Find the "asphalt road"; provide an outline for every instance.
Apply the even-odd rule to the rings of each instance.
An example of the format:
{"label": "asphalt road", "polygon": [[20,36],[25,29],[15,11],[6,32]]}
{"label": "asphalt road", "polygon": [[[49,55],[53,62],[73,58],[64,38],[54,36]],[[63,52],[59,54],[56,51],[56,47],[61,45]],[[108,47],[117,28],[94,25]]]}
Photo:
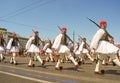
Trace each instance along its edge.
{"label": "asphalt road", "polygon": [[120,67],[116,66],[112,66],[112,64],[110,64],[107,66],[102,66],[102,69],[106,70],[104,75],[98,75],[94,74],[95,63],[92,63],[92,62],[88,60],[82,65],[77,69],[74,67],[73,63],[69,62],[63,63],[61,63],[61,66],[63,66],[63,70],[56,70],[54,69],[56,64],[56,61],[55,63],[51,62],[45,62],[47,63],[43,66],[37,61],[35,61],[35,67],[29,67],[27,66],[29,59],[28,57],[19,57],[19,56],[16,58],[18,63],[18,65],[14,65],[9,63],[10,57],[11,56],[6,56],[6,58],[4,62],[0,62],[0,83],[120,83]]}

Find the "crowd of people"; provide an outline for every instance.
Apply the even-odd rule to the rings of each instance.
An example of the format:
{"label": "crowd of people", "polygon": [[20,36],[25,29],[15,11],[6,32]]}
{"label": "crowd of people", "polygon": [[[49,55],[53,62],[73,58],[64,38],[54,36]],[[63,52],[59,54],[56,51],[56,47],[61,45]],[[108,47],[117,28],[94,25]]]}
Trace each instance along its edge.
{"label": "crowd of people", "polygon": [[[67,34],[67,28],[65,27],[61,28],[62,33],[58,34],[52,43],[51,40],[47,40],[49,41],[44,45],[43,46],[43,42],[39,36],[39,32],[37,31],[38,30],[34,31],[34,36],[30,36],[25,46],[25,50],[29,57],[28,67],[33,67],[35,66],[34,61],[37,60],[39,61],[42,66],[46,64],[44,63],[50,61],[55,62],[54,57],[55,56],[59,57],[58,58],[55,66],[55,70],[62,70],[63,68],[60,64],[61,62],[70,61],[74,64],[76,68],[79,68],[80,65],[85,63],[85,60],[88,58],[91,62],[95,62],[96,64],[95,70],[95,74],[104,74],[105,71],[100,69],[101,68],[101,64],[106,64],[106,57],[108,61],[109,62],[110,62],[119,66],[120,66],[120,50],[114,43],[114,38],[108,33],[106,29],[107,27],[107,22],[105,21],[101,21],[99,30],[97,31],[93,37],[91,42],[89,46],[86,41],[88,39],[85,37],[81,38],[82,42],[77,42],[75,47],[73,47],[73,42],[69,37]],[[10,53],[12,53],[12,55],[10,59],[10,63],[13,64],[17,65],[18,63],[18,61],[16,61],[16,57],[19,52],[21,44],[20,40],[19,42],[19,37],[17,37],[16,33],[13,33],[12,37],[13,38],[9,39],[8,43],[4,40],[3,35],[4,34],[0,34],[0,61],[2,61],[6,58],[5,57],[3,54],[3,53],[5,50],[9,50]],[[47,55],[45,60],[44,61],[41,57],[42,54]]]}

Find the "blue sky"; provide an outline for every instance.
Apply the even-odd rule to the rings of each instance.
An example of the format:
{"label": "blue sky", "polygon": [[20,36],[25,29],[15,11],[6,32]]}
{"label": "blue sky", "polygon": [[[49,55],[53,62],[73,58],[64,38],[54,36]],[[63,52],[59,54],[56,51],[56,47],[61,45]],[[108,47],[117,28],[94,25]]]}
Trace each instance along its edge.
{"label": "blue sky", "polygon": [[60,33],[61,33],[57,26],[58,25],[61,27],[67,27],[68,30],[67,33],[71,38],[71,40],[73,36],[73,32],[75,32],[75,39],[77,42],[78,36],[79,35],[83,36],[81,37],[86,37],[89,43],[95,33],[98,29],[98,27],[89,21],[86,17],[88,17],[92,19],[98,23],[98,25],[101,20],[106,20],[108,24],[107,29],[110,34],[115,38],[115,42],[120,42],[120,0],[0,0],[0,27],[2,27],[8,29],[8,31],[13,32],[15,32],[21,35],[22,36],[27,36],[34,35],[34,32],[33,34],[32,29],[37,30],[40,32],[39,36],[45,39],[49,39],[48,38],[52,40]]}

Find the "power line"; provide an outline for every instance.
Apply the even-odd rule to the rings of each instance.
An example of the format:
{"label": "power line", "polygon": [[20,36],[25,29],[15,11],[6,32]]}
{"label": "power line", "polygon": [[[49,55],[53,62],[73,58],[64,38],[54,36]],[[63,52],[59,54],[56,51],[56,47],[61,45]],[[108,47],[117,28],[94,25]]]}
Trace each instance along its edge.
{"label": "power line", "polygon": [[13,14],[23,10],[29,7],[39,3],[40,2],[44,1],[43,0],[39,0],[39,1],[34,2],[28,5],[18,9],[5,15],[0,17],[1,18],[5,18]]}
{"label": "power line", "polygon": [[[42,6],[43,6],[50,3],[54,1],[57,1],[55,0],[51,0],[44,2],[41,4],[31,8],[25,10],[26,9],[24,8],[30,7],[30,5],[22,8],[17,10],[19,10],[22,12],[19,12],[15,14],[8,17],[8,18],[16,16],[24,13],[34,9],[39,7]],[[24,10],[24,11],[22,11],[20,10]],[[12,14],[12,13],[11,12],[11,14]]]}
{"label": "power line", "polygon": [[[10,17],[13,17],[23,13],[22,14],[31,10],[35,9],[36,8],[40,7],[40,6],[44,6],[44,5],[48,4],[54,1],[56,1],[56,0],[49,0],[50,1],[42,2],[43,0],[42,0],[32,3],[30,5],[27,5],[28,6],[22,7],[22,8],[18,9],[15,11],[9,13],[9,14],[4,15],[3,17],[0,17],[0,21],[2,21],[2,22],[6,22],[6,23],[12,23],[12,24],[20,25],[21,26],[31,27],[34,28],[34,27],[39,27],[39,26],[27,25],[28,24],[18,23],[18,22],[9,21],[3,18],[10,18]],[[33,7],[34,4],[37,4],[39,2],[39,5]],[[49,29],[45,30],[44,28],[41,28],[41,29],[44,29],[45,31],[51,31],[51,30],[49,30]],[[32,8],[31,8],[32,5]],[[23,11],[23,10],[25,10]],[[45,0],[44,0],[45,1]],[[41,4],[40,3],[41,3]],[[30,7],[30,8],[29,7]],[[29,9],[28,8],[29,8]]]}
{"label": "power line", "polygon": [[[43,6],[52,2],[56,0],[54,0],[50,1],[52,0],[48,1],[39,5],[36,6],[30,9],[28,9],[24,11],[22,11],[20,10],[24,10],[24,7],[25,8],[30,7],[30,5],[26,6],[15,11],[13,12],[16,12],[21,11],[18,13],[14,15],[8,17],[8,18],[13,17],[26,12],[32,10],[41,6]],[[0,21],[1,21],[5,22],[19,25],[23,26],[32,27],[37,27],[39,26],[34,26],[21,23],[10,21],[4,19],[0,19]],[[38,3],[36,2],[40,2],[38,1],[33,3],[32,4]],[[41,1],[42,1],[43,0],[41,0]],[[11,13],[12,15],[12,12]]]}
{"label": "power line", "polygon": [[1,21],[9,23],[15,24],[28,27],[39,27],[37,26],[29,25],[16,22],[4,20],[2,20],[4,19],[0,20]]}

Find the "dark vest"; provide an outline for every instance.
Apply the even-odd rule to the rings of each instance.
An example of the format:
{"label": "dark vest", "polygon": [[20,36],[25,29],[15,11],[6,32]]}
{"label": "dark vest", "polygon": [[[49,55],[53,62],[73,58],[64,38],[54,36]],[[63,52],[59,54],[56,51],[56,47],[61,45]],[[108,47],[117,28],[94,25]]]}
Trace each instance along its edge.
{"label": "dark vest", "polygon": [[50,48],[52,48],[52,43],[49,43],[48,48],[52,49]]}
{"label": "dark vest", "polygon": [[62,35],[61,44],[66,45],[67,45],[67,39],[66,34],[62,33]]}
{"label": "dark vest", "polygon": [[80,46],[81,45],[77,45],[77,49],[75,50],[78,50]]}
{"label": "dark vest", "polygon": [[19,39],[18,38],[14,38],[13,36],[12,46],[18,46]]}
{"label": "dark vest", "polygon": [[86,48],[87,50],[86,42],[84,42],[85,44],[84,43],[83,48]]}
{"label": "dark vest", "polygon": [[0,38],[0,46],[4,46],[4,43],[6,41],[2,38]]}
{"label": "dark vest", "polygon": [[109,35],[105,32],[101,38],[100,40],[102,40],[109,41],[108,37],[109,39]]}
{"label": "dark vest", "polygon": [[37,46],[41,45],[40,44],[39,40],[40,42],[40,38],[36,35],[34,40],[31,42]]}

